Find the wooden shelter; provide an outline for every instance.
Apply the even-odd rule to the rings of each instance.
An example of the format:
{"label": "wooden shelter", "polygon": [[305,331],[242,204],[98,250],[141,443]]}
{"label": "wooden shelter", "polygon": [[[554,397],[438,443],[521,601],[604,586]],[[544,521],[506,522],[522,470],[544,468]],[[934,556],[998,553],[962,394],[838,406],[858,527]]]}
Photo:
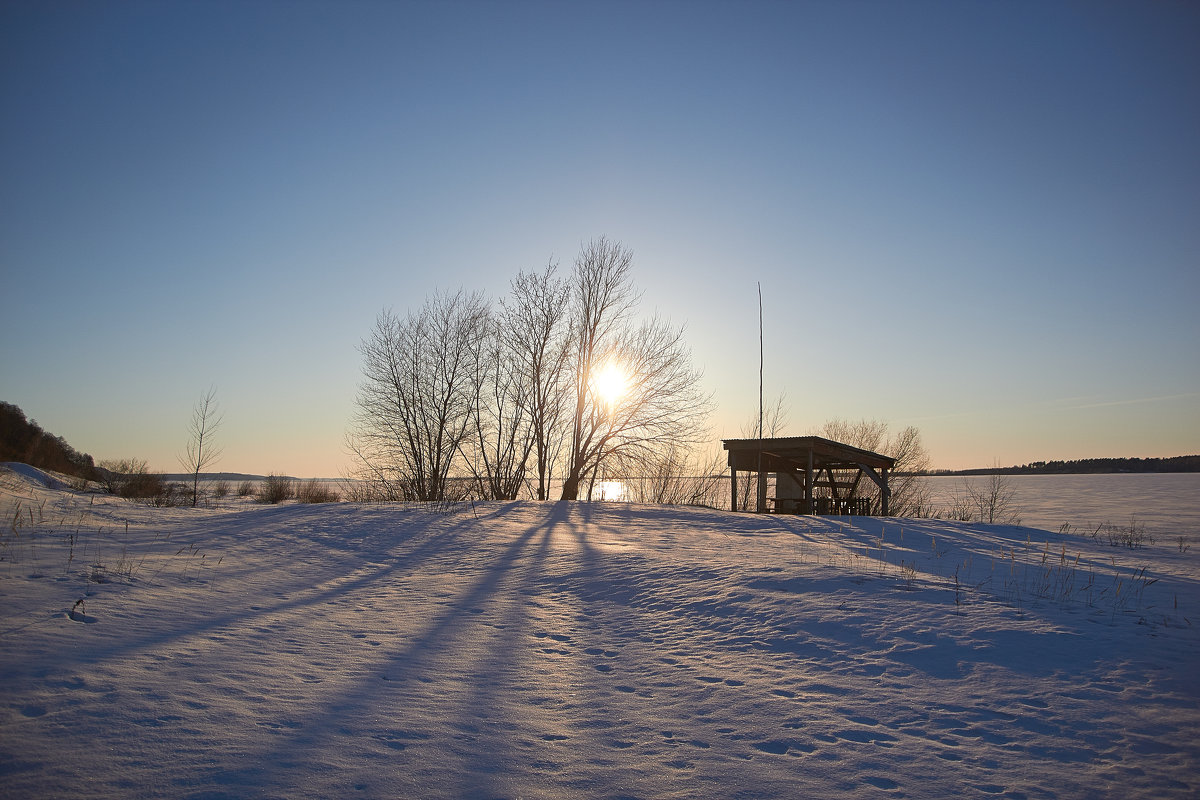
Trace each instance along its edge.
{"label": "wooden shelter", "polygon": [[[757,474],[756,511],[765,512],[812,514],[870,514],[870,499],[857,493],[864,474],[880,488],[881,513],[888,516],[890,495],[888,477],[895,464],[893,458],[819,437],[806,436],[776,438],[723,440],[723,446],[728,452],[731,482],[731,510],[738,511],[738,472]],[[768,476],[775,474],[775,497],[767,498]]]}

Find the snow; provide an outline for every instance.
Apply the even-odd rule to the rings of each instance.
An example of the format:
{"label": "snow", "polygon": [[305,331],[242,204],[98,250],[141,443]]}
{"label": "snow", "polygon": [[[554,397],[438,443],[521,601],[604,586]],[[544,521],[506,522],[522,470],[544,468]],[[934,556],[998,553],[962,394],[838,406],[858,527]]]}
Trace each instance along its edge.
{"label": "snow", "polygon": [[434,509],[409,505],[259,505],[231,499],[216,509],[160,509],[72,490],[28,471],[0,468],[0,792],[4,797],[723,798],[1195,797],[1200,793],[1199,554],[1167,542],[1135,549],[1028,528],[920,520],[763,516],[681,507],[531,502],[464,504]]}

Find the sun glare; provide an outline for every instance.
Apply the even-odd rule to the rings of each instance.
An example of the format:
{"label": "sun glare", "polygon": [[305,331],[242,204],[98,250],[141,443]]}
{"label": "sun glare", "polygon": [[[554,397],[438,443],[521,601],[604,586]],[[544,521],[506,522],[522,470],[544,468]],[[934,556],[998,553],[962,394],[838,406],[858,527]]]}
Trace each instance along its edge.
{"label": "sun glare", "polygon": [[628,377],[624,369],[618,364],[610,361],[594,374],[593,381],[594,390],[603,403],[610,408],[617,406],[628,390]]}

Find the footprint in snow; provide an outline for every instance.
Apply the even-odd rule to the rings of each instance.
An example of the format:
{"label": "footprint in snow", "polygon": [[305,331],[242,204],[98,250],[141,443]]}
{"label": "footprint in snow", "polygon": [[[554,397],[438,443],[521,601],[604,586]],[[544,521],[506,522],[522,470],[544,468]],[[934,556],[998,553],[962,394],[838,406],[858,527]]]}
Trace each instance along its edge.
{"label": "footprint in snow", "polygon": [[867,730],[848,729],[834,732],[835,737],[842,740],[855,742],[865,744],[873,744],[884,747],[891,747],[893,742],[897,741],[896,737],[886,733]]}
{"label": "footprint in snow", "polygon": [[972,786],[982,792],[988,794],[1000,794],[1006,790],[1004,786],[993,784],[976,784]]}
{"label": "footprint in snow", "polygon": [[792,739],[774,739],[753,743],[752,747],[762,752],[777,755],[783,755],[791,753],[812,753],[816,748],[812,744]]}
{"label": "footprint in snow", "polygon": [[403,730],[394,730],[376,734],[371,737],[385,746],[394,750],[405,750],[411,743],[429,740],[430,735],[422,732]]}
{"label": "footprint in snow", "polygon": [[869,716],[855,715],[847,715],[846,718],[848,721],[867,726],[874,726],[879,725],[879,721]]}

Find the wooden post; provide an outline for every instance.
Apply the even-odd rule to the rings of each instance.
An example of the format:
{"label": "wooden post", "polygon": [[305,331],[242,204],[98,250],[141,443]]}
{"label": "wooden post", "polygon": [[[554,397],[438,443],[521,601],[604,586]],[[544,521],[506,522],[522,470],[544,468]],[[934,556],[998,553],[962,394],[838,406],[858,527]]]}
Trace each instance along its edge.
{"label": "wooden post", "polygon": [[890,516],[889,511],[890,491],[888,469],[883,467],[880,471],[882,476],[881,497],[881,509],[883,517]]}
{"label": "wooden post", "polygon": [[738,511],[738,506],[737,472],[735,467],[731,466],[731,511],[735,512]]}
{"label": "wooden post", "polygon": [[813,452],[811,448],[807,451],[807,463],[805,475],[805,486],[804,491],[805,495],[806,513],[811,515],[815,513],[813,506],[813,489],[814,477],[813,473],[814,467]]}
{"label": "wooden post", "polygon": [[767,509],[766,495],[767,491],[767,473],[761,469],[761,465],[758,473],[757,494],[757,513],[766,513]]}

